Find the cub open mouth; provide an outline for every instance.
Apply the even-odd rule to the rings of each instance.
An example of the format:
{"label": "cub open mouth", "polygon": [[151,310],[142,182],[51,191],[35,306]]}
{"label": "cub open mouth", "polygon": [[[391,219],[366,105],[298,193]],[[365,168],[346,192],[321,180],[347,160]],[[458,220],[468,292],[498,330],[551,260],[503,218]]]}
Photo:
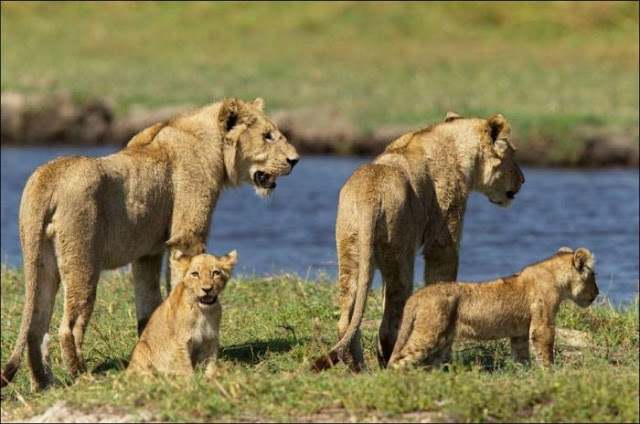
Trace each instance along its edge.
{"label": "cub open mouth", "polygon": [[199,302],[206,305],[211,305],[217,302],[217,295],[215,296],[203,296],[199,298]]}
{"label": "cub open mouth", "polygon": [[263,188],[271,189],[276,187],[275,177],[274,179],[270,174],[262,171],[255,171],[253,178],[256,185]]}

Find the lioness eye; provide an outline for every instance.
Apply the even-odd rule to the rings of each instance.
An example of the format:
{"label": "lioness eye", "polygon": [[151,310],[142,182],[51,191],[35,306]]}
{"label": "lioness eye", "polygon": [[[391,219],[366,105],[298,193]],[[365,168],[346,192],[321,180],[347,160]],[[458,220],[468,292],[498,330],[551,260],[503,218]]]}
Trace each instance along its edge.
{"label": "lioness eye", "polygon": [[196,271],[192,271],[194,272],[191,272],[192,277],[197,278],[199,278],[199,273]]}

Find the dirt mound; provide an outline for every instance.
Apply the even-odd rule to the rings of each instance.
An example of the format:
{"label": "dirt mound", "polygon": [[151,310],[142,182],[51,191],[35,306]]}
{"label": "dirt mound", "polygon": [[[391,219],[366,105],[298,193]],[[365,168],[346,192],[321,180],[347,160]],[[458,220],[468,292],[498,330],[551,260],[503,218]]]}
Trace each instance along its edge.
{"label": "dirt mound", "polygon": [[[123,146],[139,131],[155,123],[164,121],[195,106],[185,104],[150,109],[134,105],[127,116],[116,118],[114,111],[115,104],[111,99],[102,98],[84,102],[75,101],[68,92],[62,91],[50,96],[35,94],[26,95],[18,92],[8,91],[1,94],[1,125],[0,142],[4,145],[26,146],[59,144],[64,145],[112,145]],[[416,128],[405,126],[383,126],[370,131],[361,131],[338,110],[330,106],[275,111],[273,117],[283,133],[302,154],[378,155],[390,141]],[[578,128],[574,134],[579,142],[574,143],[576,148],[560,157],[553,157],[550,139],[530,140],[520,148],[518,154],[521,162],[528,165],[593,167],[612,166],[628,166],[637,167],[639,155],[637,129],[623,133],[594,128]]]}

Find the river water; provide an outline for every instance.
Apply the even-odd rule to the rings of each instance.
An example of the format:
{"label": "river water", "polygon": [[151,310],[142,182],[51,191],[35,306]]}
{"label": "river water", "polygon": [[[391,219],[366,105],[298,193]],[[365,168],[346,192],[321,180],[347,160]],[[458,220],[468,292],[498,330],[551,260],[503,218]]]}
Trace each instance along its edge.
{"label": "river water", "polygon": [[[484,196],[474,193],[469,199],[462,242],[459,279],[463,281],[482,281],[512,274],[528,264],[552,255],[560,246],[586,247],[596,254],[599,291],[617,304],[626,303],[638,292],[639,270],[639,175],[637,169],[565,170],[525,168],[526,182],[510,209],[502,209],[490,203]],[[353,170],[371,158],[350,158],[304,156],[291,175],[280,179],[273,195],[266,199],[255,196],[251,187],[245,186],[223,193],[214,214],[208,248],[213,254],[223,254],[235,248],[238,252],[237,274],[261,276],[289,272],[306,279],[313,279],[323,275],[333,280],[337,272],[334,227],[339,190]],[[1,262],[13,266],[22,266],[17,220],[20,197],[26,181],[36,167],[60,155],[78,154],[99,157],[114,152],[115,148],[31,148],[23,149],[2,147],[1,152]],[[424,261],[419,257],[416,261],[415,281],[417,286],[422,279]],[[381,283],[377,274],[374,284]]]}

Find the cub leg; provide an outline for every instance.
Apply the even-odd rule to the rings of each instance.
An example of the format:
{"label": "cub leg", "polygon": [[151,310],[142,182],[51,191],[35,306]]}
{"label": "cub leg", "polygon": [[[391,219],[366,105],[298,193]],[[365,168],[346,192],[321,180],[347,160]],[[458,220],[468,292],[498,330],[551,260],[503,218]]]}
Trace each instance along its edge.
{"label": "cub leg", "polygon": [[531,313],[532,311],[532,316],[529,331],[529,337],[532,343],[537,361],[544,367],[549,368],[553,365],[554,359],[554,354],[553,350],[554,346],[555,330],[555,310],[548,310],[542,300],[537,300],[533,302]]}
{"label": "cub leg", "polygon": [[528,363],[530,359],[529,348],[529,335],[524,335],[526,336],[512,337],[511,336],[510,340],[511,355],[516,362],[523,363]]}
{"label": "cub leg", "polygon": [[132,263],[132,270],[134,282],[134,289],[136,300],[136,311],[138,326],[138,335],[141,335],[152,313],[162,302],[162,298],[159,284],[163,255],[163,252],[156,254],[142,257]]}
{"label": "cub leg", "polygon": [[378,361],[382,367],[386,367],[392,353],[397,337],[404,309],[407,299],[411,296],[413,288],[414,252],[401,252],[398,256],[378,259],[383,281],[383,318],[379,329],[378,346]]}
{"label": "cub leg", "polygon": [[429,325],[421,325],[415,322],[415,326],[406,344],[401,348],[394,352],[389,361],[389,367],[398,368],[404,368],[422,363],[429,369],[440,364],[439,357],[441,357],[443,352],[450,351],[453,340],[453,333],[446,323],[429,323]]}

